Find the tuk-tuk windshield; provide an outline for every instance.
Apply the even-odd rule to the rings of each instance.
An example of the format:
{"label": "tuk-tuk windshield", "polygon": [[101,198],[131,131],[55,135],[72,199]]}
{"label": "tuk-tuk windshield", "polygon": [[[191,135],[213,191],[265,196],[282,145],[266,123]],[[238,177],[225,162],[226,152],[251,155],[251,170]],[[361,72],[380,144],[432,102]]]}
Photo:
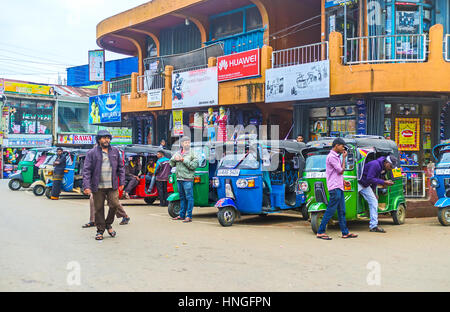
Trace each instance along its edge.
{"label": "tuk-tuk windshield", "polygon": [[450,150],[446,151],[447,152],[442,153],[437,164],[436,165],[437,168],[441,168],[446,167],[444,168],[450,167]]}
{"label": "tuk-tuk windshield", "polygon": [[25,156],[23,160],[24,161],[29,162],[34,160],[37,153],[36,151],[29,151]]}
{"label": "tuk-tuk windshield", "polygon": [[328,155],[328,152],[322,153],[324,152],[319,152],[317,153],[309,153],[306,157],[305,171],[325,171],[326,169],[326,159]]}
{"label": "tuk-tuk windshield", "polygon": [[206,167],[208,158],[207,148],[205,147],[191,147],[192,150],[198,159],[199,168],[203,168]]}
{"label": "tuk-tuk windshield", "polygon": [[219,168],[234,169],[258,169],[259,167],[259,157],[254,154],[256,153],[251,152],[250,153],[242,154],[230,154],[223,157],[219,165]]}
{"label": "tuk-tuk windshield", "polygon": [[57,157],[56,153],[51,155],[47,155],[46,159],[45,160],[42,164],[43,165],[53,164]]}

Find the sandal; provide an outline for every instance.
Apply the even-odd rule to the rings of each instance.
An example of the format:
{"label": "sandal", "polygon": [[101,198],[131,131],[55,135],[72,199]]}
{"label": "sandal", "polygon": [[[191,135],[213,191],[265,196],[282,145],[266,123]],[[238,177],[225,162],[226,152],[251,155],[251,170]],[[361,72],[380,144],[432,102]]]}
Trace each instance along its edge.
{"label": "sandal", "polygon": [[82,228],[86,228],[95,227],[95,222],[90,222],[82,226]]}
{"label": "sandal", "polygon": [[171,220],[185,220],[179,216],[176,217]]}
{"label": "sandal", "polygon": [[97,233],[95,237],[95,240],[100,241],[104,240],[103,239],[103,234],[101,233]]}
{"label": "sandal", "polygon": [[183,221],[183,223],[187,223],[192,222],[192,219],[190,218],[185,218]]}
{"label": "sandal", "polygon": [[383,229],[379,227],[375,227],[375,228],[370,229],[370,233],[371,232],[386,233],[387,232]]}
{"label": "sandal", "polygon": [[107,230],[109,235],[113,238],[116,237],[116,233],[117,234],[112,228]]}
{"label": "sandal", "polygon": [[317,234],[316,238],[317,237],[319,239],[328,240],[332,240],[332,238],[325,234]]}
{"label": "sandal", "polygon": [[350,238],[355,238],[359,236],[357,235],[352,233],[348,233],[350,234],[344,235],[341,237],[345,239]]}
{"label": "sandal", "polygon": [[129,223],[130,219],[130,217],[124,217],[120,223],[120,225],[125,225]]}

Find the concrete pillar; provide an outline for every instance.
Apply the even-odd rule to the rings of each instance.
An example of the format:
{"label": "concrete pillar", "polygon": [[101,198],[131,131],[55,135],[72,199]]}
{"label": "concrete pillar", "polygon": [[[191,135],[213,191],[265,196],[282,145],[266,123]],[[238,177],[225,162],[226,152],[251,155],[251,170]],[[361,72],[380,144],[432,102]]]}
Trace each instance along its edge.
{"label": "concrete pillar", "polygon": [[172,75],[174,67],[169,65],[165,67],[165,73],[164,71],[165,79],[165,86],[164,95],[163,97],[164,101],[163,106],[164,110],[171,110],[172,108]]}
{"label": "concrete pillar", "polygon": [[138,98],[138,91],[137,87],[138,73],[132,73],[131,76],[131,98],[134,99]]}

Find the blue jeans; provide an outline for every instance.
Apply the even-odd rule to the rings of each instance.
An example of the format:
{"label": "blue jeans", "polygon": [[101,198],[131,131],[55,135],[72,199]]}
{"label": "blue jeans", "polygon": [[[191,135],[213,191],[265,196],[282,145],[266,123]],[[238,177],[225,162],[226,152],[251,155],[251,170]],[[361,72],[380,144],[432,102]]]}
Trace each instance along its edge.
{"label": "blue jeans", "polygon": [[180,218],[191,218],[192,220],[192,214],[194,206],[194,199],[193,188],[194,184],[193,181],[177,181],[180,199],[180,215],[179,213]]}
{"label": "blue jeans", "polygon": [[346,224],[345,209],[345,199],[344,192],[340,189],[334,189],[329,191],[330,197],[329,203],[326,210],[318,231],[318,234],[322,234],[326,232],[326,227],[329,221],[333,216],[337,209],[338,213],[338,216],[340,228],[343,235],[350,234]]}
{"label": "blue jeans", "polygon": [[377,227],[378,225],[378,200],[373,190],[370,186],[366,187],[364,187],[360,184],[358,184],[358,191],[361,193],[368,203],[369,207],[370,215],[370,219],[369,228],[372,229]]}

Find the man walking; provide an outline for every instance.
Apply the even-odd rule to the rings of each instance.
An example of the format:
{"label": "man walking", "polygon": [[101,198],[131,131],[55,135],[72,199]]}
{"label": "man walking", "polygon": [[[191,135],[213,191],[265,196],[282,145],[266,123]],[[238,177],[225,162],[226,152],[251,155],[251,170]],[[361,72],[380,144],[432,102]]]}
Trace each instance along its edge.
{"label": "man walking", "polygon": [[[84,166],[83,183],[84,193],[87,195],[93,194],[95,210],[95,223],[97,227],[97,231],[96,240],[103,240],[103,234],[106,228],[110,237],[115,237],[116,233],[112,228],[116,212],[120,205],[119,198],[119,194],[118,190],[123,190],[125,179],[125,172],[122,158],[118,149],[110,145],[112,136],[107,130],[100,130],[97,135],[97,140],[98,146],[90,150],[87,154]],[[109,210],[106,220],[104,208],[105,199],[108,200]]]}
{"label": "man walking", "polygon": [[160,206],[168,206],[167,197],[168,197],[167,188],[167,183],[171,170],[169,162],[170,160],[164,155],[164,151],[161,150],[157,152],[158,161],[156,163],[155,171],[156,185],[160,201]]}
{"label": "man walking", "polygon": [[[95,225],[95,207],[94,203],[93,194],[91,193],[89,201],[90,205],[90,221],[82,226],[82,228],[87,228],[94,227]],[[118,218],[122,218],[122,220],[119,225],[124,225],[128,224],[131,218],[128,216],[124,209],[122,205],[120,203],[120,205],[116,212],[116,217]],[[108,207],[109,206],[109,202],[107,202]]]}
{"label": "man walking", "polygon": [[358,192],[361,193],[368,203],[369,204],[370,218],[369,228],[371,232],[386,233],[385,230],[378,226],[378,200],[375,194],[377,185],[390,186],[394,184],[394,182],[390,180],[384,180],[381,178],[383,173],[392,169],[397,166],[398,161],[395,156],[390,156],[384,157],[384,156],[365,164],[362,176],[358,184]]}
{"label": "man walking", "polygon": [[[332,144],[332,149],[326,159],[326,175],[327,185],[330,197],[328,205],[317,233],[317,238],[327,240],[331,240],[332,238],[325,234],[327,224],[337,210],[338,212],[339,223],[342,234],[342,238],[356,238],[357,235],[350,233],[346,225],[345,208],[344,183],[343,174],[345,170],[345,165],[347,154],[345,142],[342,138],[336,138]],[[342,155],[342,160],[341,162],[340,155]]]}
{"label": "man walking", "polygon": [[171,167],[176,167],[177,184],[180,196],[180,215],[173,220],[183,220],[183,222],[192,222],[192,213],[194,205],[193,184],[195,170],[198,166],[198,159],[190,148],[191,140],[187,137],[183,137],[180,141],[181,147],[182,149],[173,156],[169,163]]}
{"label": "man walking", "polygon": [[53,184],[51,194],[51,199],[54,200],[58,200],[61,192],[61,187],[62,181],[64,177],[64,173],[66,165],[66,153],[64,153],[62,148],[58,146],[57,151],[57,157],[53,164],[54,165],[53,176]]}

